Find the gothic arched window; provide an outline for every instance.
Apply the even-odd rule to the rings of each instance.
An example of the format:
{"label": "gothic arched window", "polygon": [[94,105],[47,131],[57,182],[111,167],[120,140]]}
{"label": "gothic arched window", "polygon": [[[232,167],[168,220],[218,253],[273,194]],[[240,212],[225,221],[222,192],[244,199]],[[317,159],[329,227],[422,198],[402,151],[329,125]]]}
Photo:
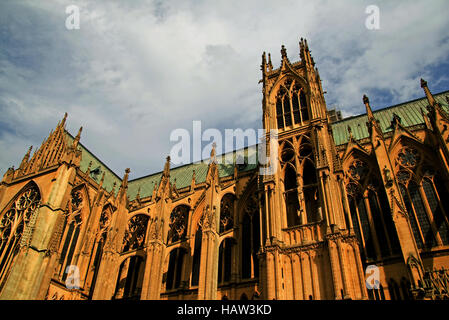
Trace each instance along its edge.
{"label": "gothic arched window", "polygon": [[123,245],[122,252],[126,252],[132,250],[136,250],[141,248],[144,246],[147,227],[148,226],[149,216],[142,214],[137,214],[131,218],[128,222],[123,241]]}
{"label": "gothic arched window", "polygon": [[231,229],[234,227],[234,195],[230,194],[226,194],[222,199],[221,201],[220,210],[220,228],[219,232],[221,233]]}
{"label": "gothic arched window", "polygon": [[99,221],[99,226],[97,231],[94,245],[92,249],[92,252],[94,259],[92,262],[91,268],[93,270],[91,288],[91,292],[94,288],[98,274],[100,264],[103,253],[103,249],[105,244],[108,230],[110,225],[112,213],[110,206],[108,206],[102,209]]}
{"label": "gothic arched window", "polygon": [[81,229],[81,226],[83,222],[83,217],[82,212],[85,205],[84,204],[85,200],[81,189],[72,190],[71,199],[67,206],[61,242],[59,261],[60,266],[59,273],[62,281],[65,281],[68,274],[65,269],[72,264],[72,260],[74,257]]}
{"label": "gothic arched window", "polygon": [[166,282],[166,291],[173,290],[180,288],[182,279],[182,271],[184,263],[184,259],[186,252],[184,248],[176,248],[171,251],[169,257],[169,261]]}
{"label": "gothic arched window", "polygon": [[219,253],[218,276],[218,285],[225,282],[229,282],[231,278],[232,255],[233,247],[233,243],[234,245],[233,239],[228,238],[223,240],[219,248]]}
{"label": "gothic arched window", "polygon": [[397,175],[402,197],[404,201],[409,214],[411,226],[418,248],[430,248],[439,245],[440,239],[442,245],[449,245],[449,222],[447,214],[449,208],[447,196],[447,189],[440,179],[435,173],[435,166],[430,166],[427,158],[422,156],[422,153],[412,147],[406,146],[399,151],[396,161],[398,168]]}
{"label": "gothic arched window", "polygon": [[304,199],[308,223],[317,222],[321,218],[318,211],[319,207],[318,184],[316,171],[315,167],[309,158],[304,161],[302,173],[303,187]]}
{"label": "gothic arched window", "polygon": [[363,254],[368,259],[372,259],[391,256],[400,253],[400,244],[392,217],[390,207],[384,186],[381,182],[380,173],[375,168],[375,166],[368,166],[368,163],[359,159],[355,159],[348,168],[348,183],[346,188],[350,207],[352,221],[359,241],[363,247]]}
{"label": "gothic arched window", "polygon": [[201,257],[202,239],[202,228],[200,224],[198,224],[198,227],[196,233],[195,231],[194,246],[194,252],[192,266],[192,273],[191,286],[197,286],[199,283],[199,277]]}
{"label": "gothic arched window", "polygon": [[31,183],[26,189],[18,195],[10,207],[3,214],[0,219],[0,290],[1,290],[11,265],[18,252],[24,228],[28,225],[33,214],[38,210],[41,198],[38,188],[35,184]]}
{"label": "gothic arched window", "polygon": [[117,281],[115,294],[113,299],[126,299],[135,300],[140,299],[140,296],[142,288],[144,273],[144,259],[140,256],[133,256],[126,259],[120,266],[119,273]]}
{"label": "gothic arched window", "polygon": [[280,87],[276,97],[276,112],[278,129],[291,126],[293,124],[301,124],[309,120],[309,115],[306,96],[303,87],[295,80],[291,79],[287,79]]}
{"label": "gothic arched window", "polygon": [[299,212],[300,207],[298,199],[297,181],[295,169],[291,165],[287,165],[285,169],[284,179],[285,199],[286,208],[287,214],[287,226],[290,227],[300,225]]}
{"label": "gothic arched window", "polygon": [[187,225],[188,221],[189,207],[185,205],[178,206],[171,212],[170,217],[169,229],[167,241],[168,244],[176,242],[181,240],[181,241],[185,239],[187,232]]}
{"label": "gothic arched window", "polygon": [[254,193],[248,197],[244,206],[242,226],[242,278],[245,279],[254,278],[258,277],[259,266],[257,254],[260,246],[260,230],[259,207],[257,193]]}

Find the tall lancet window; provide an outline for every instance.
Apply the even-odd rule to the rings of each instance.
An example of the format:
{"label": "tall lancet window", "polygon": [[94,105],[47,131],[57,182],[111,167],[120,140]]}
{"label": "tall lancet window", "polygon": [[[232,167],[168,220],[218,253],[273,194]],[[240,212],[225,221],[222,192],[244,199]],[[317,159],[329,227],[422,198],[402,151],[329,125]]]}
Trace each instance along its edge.
{"label": "tall lancet window", "polygon": [[127,227],[124,235],[122,247],[122,252],[125,252],[140,249],[145,245],[145,238],[148,224],[149,220],[149,216],[144,214],[138,214],[129,219]]}
{"label": "tall lancet window", "polygon": [[259,274],[259,264],[257,255],[260,245],[260,230],[259,207],[257,193],[252,193],[246,200],[243,211],[242,232],[242,264],[241,262],[242,270],[242,279],[256,278]]}
{"label": "tall lancet window", "polygon": [[186,256],[186,252],[185,248],[176,248],[171,251],[169,256],[169,260],[168,269],[166,275],[166,281],[165,285],[166,291],[174,290],[180,288],[182,283],[182,278],[184,263],[184,257]]}
{"label": "tall lancet window", "polygon": [[322,219],[321,215],[317,176],[314,160],[312,145],[309,136],[305,135],[301,135],[298,142],[299,147],[296,153],[292,141],[287,140],[282,143],[281,162],[284,173],[283,180],[284,194],[287,222],[287,227],[292,227],[304,224],[316,222]]}
{"label": "tall lancet window", "polygon": [[234,226],[234,195],[230,194],[226,194],[222,199],[221,201],[220,210],[220,233],[222,233],[232,229]]}
{"label": "tall lancet window", "polygon": [[299,214],[299,210],[300,208],[298,198],[298,193],[297,178],[295,169],[291,165],[287,165],[285,169],[284,180],[285,196],[285,200],[287,215],[287,226],[290,227],[296,226],[301,224]]}
{"label": "tall lancet window", "polygon": [[192,271],[191,286],[196,286],[199,284],[200,262],[201,258],[202,238],[202,229],[201,224],[198,224],[194,239],[194,250],[193,254]]}
{"label": "tall lancet window", "polygon": [[278,129],[283,129],[291,126],[294,124],[302,124],[310,119],[306,95],[303,87],[299,84],[297,80],[291,79],[287,79],[280,87],[276,97],[276,112]]}
{"label": "tall lancet window", "polygon": [[302,136],[301,138],[299,152],[299,161],[301,164],[302,172],[301,170],[302,183],[302,187],[307,220],[307,223],[317,222],[322,219],[321,214],[319,210],[319,200],[318,183],[316,169],[314,164],[313,157],[312,146],[308,137]]}
{"label": "tall lancet window", "polygon": [[103,253],[103,249],[106,242],[107,235],[110,225],[112,214],[112,209],[110,205],[107,205],[102,211],[99,221],[99,226],[97,231],[94,245],[92,249],[93,260],[91,260],[91,266],[90,268],[93,272],[92,276],[91,289],[91,294],[92,294],[97,278],[101,260]]}
{"label": "tall lancet window", "polygon": [[219,250],[219,254],[218,277],[218,284],[229,282],[231,280],[232,258],[234,239],[227,238],[220,244]]}
{"label": "tall lancet window", "polygon": [[64,282],[68,274],[65,269],[71,265],[74,258],[75,251],[77,247],[78,239],[80,235],[81,228],[83,221],[83,215],[84,201],[85,201],[83,193],[81,189],[72,190],[71,199],[67,207],[63,230],[62,238],[60,243],[59,268],[59,275]]}
{"label": "tall lancet window", "polygon": [[429,248],[441,245],[449,245],[449,223],[448,216],[449,208],[447,196],[448,192],[446,186],[436,174],[435,165],[429,166],[433,159],[426,159],[421,152],[414,148],[410,147],[404,147],[399,151],[396,161],[398,171],[397,175],[401,193],[410,217],[410,222],[415,240],[419,248]]}
{"label": "tall lancet window", "polygon": [[15,199],[9,207],[5,211],[1,213],[0,220],[0,290],[2,289],[13,261],[19,251],[22,235],[25,227],[29,224],[32,217],[37,212],[41,198],[38,188],[34,183],[30,183],[25,190],[15,197]]}
{"label": "tall lancet window", "polygon": [[400,247],[397,234],[392,217],[390,208],[383,184],[379,182],[381,179],[379,170],[374,166],[369,166],[367,162],[357,159],[350,164],[348,171],[348,181],[346,189],[349,197],[349,203],[353,225],[360,244],[362,247],[362,253],[366,259],[373,259],[392,256],[400,253]]}
{"label": "tall lancet window", "polygon": [[169,230],[168,234],[167,243],[170,244],[179,241],[185,240],[187,233],[187,225],[188,221],[189,207],[185,205],[178,206],[171,212],[170,217]]}

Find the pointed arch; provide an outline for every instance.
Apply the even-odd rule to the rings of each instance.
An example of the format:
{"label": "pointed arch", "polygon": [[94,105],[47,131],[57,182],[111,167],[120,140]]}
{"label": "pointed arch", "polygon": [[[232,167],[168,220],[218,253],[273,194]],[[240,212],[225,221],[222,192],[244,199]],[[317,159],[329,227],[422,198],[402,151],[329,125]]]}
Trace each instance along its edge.
{"label": "pointed arch", "polygon": [[144,272],[144,264],[145,259],[140,255],[135,254],[130,256],[126,257],[120,265],[115,288],[114,299],[135,300],[139,300],[142,288]]}
{"label": "pointed arch", "polygon": [[234,226],[234,220],[235,214],[234,210],[235,206],[235,195],[231,193],[227,193],[221,198],[220,205],[220,223],[219,232],[222,233],[226,231],[231,230]]}
{"label": "pointed arch", "polygon": [[191,286],[198,286],[199,282],[200,265],[201,261],[202,241],[203,234],[202,232],[202,228],[201,224],[197,223],[197,228],[195,232],[193,248],[194,248],[193,253],[192,265]]}
{"label": "pointed arch", "polygon": [[284,187],[285,201],[287,220],[287,227],[291,227],[295,226],[300,225],[300,219],[299,215],[300,205],[298,197],[298,192],[297,173],[292,163],[286,163],[284,170],[284,180],[283,178]]}
{"label": "pointed arch", "polygon": [[269,94],[270,101],[274,101],[276,112],[275,111],[278,129],[284,129],[285,127],[289,127],[301,124],[310,119],[309,104],[309,96],[307,93],[307,83],[303,78],[296,74],[279,77],[273,86]]}
{"label": "pointed arch", "polygon": [[0,290],[1,290],[6,280],[11,267],[20,249],[21,243],[23,239],[24,231],[31,223],[32,225],[37,217],[41,202],[41,194],[38,186],[34,181],[30,181],[14,196],[0,216]]}
{"label": "pointed arch", "polygon": [[256,184],[252,184],[248,191],[241,199],[240,205],[241,211],[240,216],[241,230],[241,241],[240,245],[241,259],[241,271],[242,279],[246,279],[257,278],[259,275],[259,263],[257,254],[260,247],[260,228],[259,205],[258,193],[257,191]]}
{"label": "pointed arch", "polygon": [[88,198],[88,193],[85,184],[82,184],[72,189],[70,199],[66,208],[62,232],[62,237],[59,246],[58,254],[59,258],[58,273],[61,281],[65,281],[68,274],[66,270],[77,257],[79,249],[79,240],[86,225],[87,219],[90,213],[90,204]]}
{"label": "pointed arch", "polygon": [[128,221],[123,240],[121,252],[125,252],[139,249],[143,247],[145,243],[145,239],[147,231],[149,220],[149,215],[140,213],[132,216]]}
{"label": "pointed arch", "polygon": [[232,262],[235,249],[236,242],[234,238],[230,237],[226,237],[226,238],[222,240],[219,246],[219,254],[218,271],[218,275],[217,280],[218,284],[228,283],[231,279]]}
{"label": "pointed arch", "polygon": [[175,207],[170,214],[169,227],[167,238],[167,244],[185,240],[187,235],[188,221],[190,209],[189,205],[182,204]]}

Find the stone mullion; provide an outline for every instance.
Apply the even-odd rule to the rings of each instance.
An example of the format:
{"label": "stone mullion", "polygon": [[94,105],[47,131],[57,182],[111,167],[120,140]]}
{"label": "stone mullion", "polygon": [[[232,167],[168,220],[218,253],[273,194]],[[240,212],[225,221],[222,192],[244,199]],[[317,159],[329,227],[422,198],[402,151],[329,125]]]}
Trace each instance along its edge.
{"label": "stone mullion", "polygon": [[364,194],[363,198],[365,206],[365,209],[368,216],[368,218],[371,234],[373,239],[373,243],[375,248],[376,254],[376,258],[377,260],[381,260],[382,256],[380,248],[379,239],[378,241],[377,233],[375,229],[374,221],[372,215],[371,208],[369,202],[368,196]]}
{"label": "stone mullion", "polygon": [[[426,243],[423,231],[422,230],[420,222],[417,215],[417,210],[416,212],[415,206],[409,193],[409,192],[408,188],[405,188],[406,194],[409,200],[409,202],[412,208],[412,211],[413,212],[409,213],[413,215],[413,217],[409,217],[409,219],[414,218],[418,229],[419,235],[423,244],[423,246],[426,246]],[[414,237],[413,229],[412,232],[412,233]],[[411,228],[411,223],[410,226]]]}
{"label": "stone mullion", "polygon": [[[86,230],[83,237],[81,238],[80,245],[81,249],[80,252],[80,256],[76,262],[79,263],[80,272],[81,278],[81,282],[86,283],[89,276],[89,269],[91,264],[95,261],[96,249],[98,246],[98,242],[96,238],[96,233],[91,230],[98,230],[99,233],[99,222],[103,208],[100,206],[94,206],[88,219],[86,222]],[[91,256],[94,255],[94,257]]]}
{"label": "stone mullion", "polygon": [[61,268],[59,276],[60,276],[60,279],[64,276],[66,267],[67,267],[68,258],[74,237],[74,234],[75,236],[77,226],[73,222],[73,231],[70,237],[70,239],[64,259],[63,263],[61,264]]}
{"label": "stone mullion", "polygon": [[[448,227],[449,227],[449,212],[443,207],[442,203],[441,198],[435,184],[433,180],[430,180],[431,185],[438,201],[438,205],[441,211],[445,222]],[[444,189],[446,186],[444,182],[442,181]]]}
{"label": "stone mullion", "polygon": [[428,218],[435,238],[438,246],[442,246],[444,244],[443,243],[438,230],[435,223],[432,211],[428,202],[427,196],[426,195],[423,189],[422,183],[421,182],[418,186],[419,193],[421,197]]}
{"label": "stone mullion", "polygon": [[[0,274],[0,284],[3,282],[5,274],[7,274],[9,267],[13,259],[13,253],[15,250],[15,248],[18,243],[18,237],[14,236],[14,240],[10,250],[8,254],[8,256],[6,256],[6,262],[3,267],[2,274]],[[5,257],[4,257],[3,256],[1,262]],[[8,248],[7,246],[6,249]]]}
{"label": "stone mullion", "polygon": [[94,265],[98,250],[102,250],[99,246],[100,241],[101,241],[101,237],[100,236],[100,240],[95,240],[90,254],[90,258],[87,263],[86,265],[85,276],[79,281],[83,283],[83,287],[87,290],[89,290],[92,282],[95,271],[95,265]]}
{"label": "stone mullion", "polygon": [[349,204],[348,196],[345,187],[344,189],[343,181],[341,178],[339,184],[343,199],[343,203],[346,208],[346,212],[348,217],[349,225],[350,226],[346,226],[349,230],[353,232],[354,228],[353,227],[353,223],[351,214],[351,210]]}
{"label": "stone mullion", "polygon": [[325,187],[326,174],[327,173],[323,172],[319,176],[321,192],[323,196],[322,199],[322,201],[325,213],[326,220],[326,224],[329,229],[333,221],[330,221],[329,205],[328,204],[327,199],[328,199],[326,194]]}
{"label": "stone mullion", "polygon": [[58,265],[59,269],[57,272],[57,277],[60,278],[61,274],[61,269],[63,265],[64,264],[60,262],[61,254],[62,256],[62,251],[64,247],[68,233],[69,228],[70,226],[71,220],[70,216],[65,216],[66,221],[65,226],[64,225],[65,230],[63,230],[63,234],[62,238],[60,242],[59,248],[57,253],[58,257]]}

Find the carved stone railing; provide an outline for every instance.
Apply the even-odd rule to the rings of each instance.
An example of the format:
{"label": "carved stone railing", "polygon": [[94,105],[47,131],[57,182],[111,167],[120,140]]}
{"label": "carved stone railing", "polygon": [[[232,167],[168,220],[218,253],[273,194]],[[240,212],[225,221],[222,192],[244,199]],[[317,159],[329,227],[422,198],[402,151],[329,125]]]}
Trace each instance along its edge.
{"label": "carved stone railing", "polygon": [[303,245],[315,242],[323,241],[323,226],[322,221],[318,222],[315,222],[307,224],[296,226],[283,229],[284,233],[284,243],[288,246]]}

